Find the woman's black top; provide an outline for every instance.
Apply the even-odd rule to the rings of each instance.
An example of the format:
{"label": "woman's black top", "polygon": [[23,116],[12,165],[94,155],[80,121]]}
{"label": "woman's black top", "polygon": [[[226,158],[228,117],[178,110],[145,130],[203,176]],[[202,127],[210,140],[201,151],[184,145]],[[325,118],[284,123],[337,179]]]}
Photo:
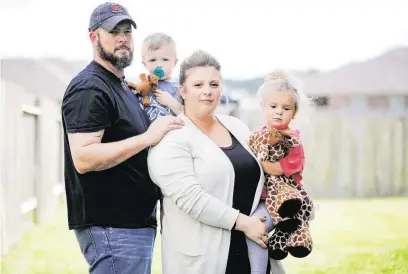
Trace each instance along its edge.
{"label": "woman's black top", "polygon": [[[233,197],[233,208],[238,209],[242,214],[249,215],[253,204],[255,194],[260,177],[260,168],[257,162],[247,150],[239,143],[235,137],[231,134],[232,140],[232,145],[229,147],[223,147],[221,148],[231,161],[235,172],[235,177]],[[231,230],[231,239],[226,274],[250,274],[250,266],[247,247],[244,233],[236,230]]]}

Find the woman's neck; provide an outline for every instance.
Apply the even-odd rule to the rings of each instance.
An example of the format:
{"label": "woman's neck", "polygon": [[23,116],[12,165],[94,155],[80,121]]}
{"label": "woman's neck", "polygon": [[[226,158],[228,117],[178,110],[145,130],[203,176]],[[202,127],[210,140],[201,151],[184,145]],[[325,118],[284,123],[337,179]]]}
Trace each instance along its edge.
{"label": "woman's neck", "polygon": [[198,117],[194,115],[189,114],[187,110],[185,113],[185,114],[199,129],[206,133],[210,132],[213,127],[217,122],[217,117],[216,119],[215,115],[210,115],[202,117]]}

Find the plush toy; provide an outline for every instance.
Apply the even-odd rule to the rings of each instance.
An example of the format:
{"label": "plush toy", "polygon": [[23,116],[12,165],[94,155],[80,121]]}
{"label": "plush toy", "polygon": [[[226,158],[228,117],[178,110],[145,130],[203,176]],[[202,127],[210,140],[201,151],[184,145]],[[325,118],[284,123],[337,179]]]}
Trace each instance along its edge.
{"label": "plush toy", "polygon": [[[301,258],[310,254],[312,250],[312,241],[309,229],[309,222],[312,211],[313,204],[305,190],[293,178],[282,175],[276,176],[265,173],[265,184],[267,188],[266,208],[271,216],[274,227],[274,231],[272,235],[269,239],[269,253],[270,257],[276,260],[281,260],[287,257],[288,253],[295,257]],[[265,161],[276,162],[289,154],[291,148],[298,146],[301,141],[297,138],[275,129],[269,130],[258,131],[251,134],[249,141],[250,148],[260,161]]]}
{"label": "plush toy", "polygon": [[130,88],[134,89],[136,94],[141,94],[143,97],[143,103],[145,106],[149,105],[150,101],[149,96],[150,93],[155,91],[156,88],[159,80],[159,77],[156,75],[151,75],[147,76],[143,73],[144,74],[140,74],[140,78],[141,82],[140,84],[132,83],[134,82],[129,82],[128,85]]}

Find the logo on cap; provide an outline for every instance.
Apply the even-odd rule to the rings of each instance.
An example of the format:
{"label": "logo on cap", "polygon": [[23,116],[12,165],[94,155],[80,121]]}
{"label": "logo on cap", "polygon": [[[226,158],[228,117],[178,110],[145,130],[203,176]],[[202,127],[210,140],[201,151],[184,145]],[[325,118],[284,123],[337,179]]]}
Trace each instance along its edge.
{"label": "logo on cap", "polygon": [[117,13],[123,12],[122,7],[118,4],[112,4],[111,7],[111,11]]}

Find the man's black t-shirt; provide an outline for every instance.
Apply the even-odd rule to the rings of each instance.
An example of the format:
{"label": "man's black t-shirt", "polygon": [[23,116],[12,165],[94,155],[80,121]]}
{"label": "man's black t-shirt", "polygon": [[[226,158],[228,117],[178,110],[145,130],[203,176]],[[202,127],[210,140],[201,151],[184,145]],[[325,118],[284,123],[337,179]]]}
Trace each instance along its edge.
{"label": "man's black t-shirt", "polygon": [[93,60],[89,65],[72,80],[65,93],[62,105],[62,114],[64,133],[65,159],[65,184],[67,201],[69,229],[75,229],[93,225],[128,228],[156,226],[156,206],[159,195],[159,190],[150,179],[147,164],[147,148],[120,164],[106,170],[81,174],[77,172],[74,166],[69,146],[67,133],[96,132],[104,129],[102,143],[120,141],[143,133],[147,130],[149,122],[136,97],[130,89],[121,85],[121,80],[112,73]]}

